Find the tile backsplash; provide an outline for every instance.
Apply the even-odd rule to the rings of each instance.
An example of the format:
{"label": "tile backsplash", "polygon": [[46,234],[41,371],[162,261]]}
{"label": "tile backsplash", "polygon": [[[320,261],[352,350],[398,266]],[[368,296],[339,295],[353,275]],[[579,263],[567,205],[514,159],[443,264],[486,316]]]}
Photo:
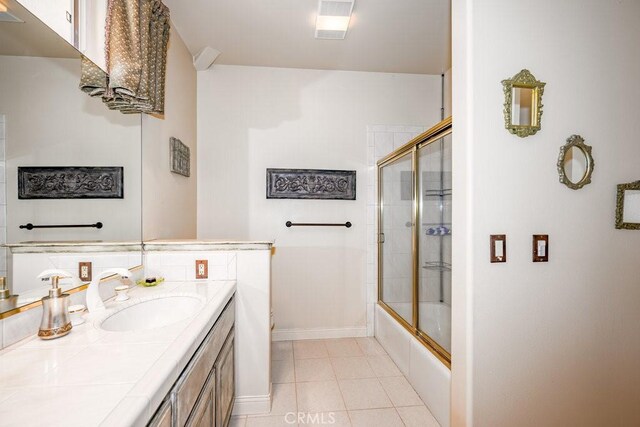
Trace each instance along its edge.
{"label": "tile backsplash", "polygon": [[168,281],[196,280],[196,260],[208,260],[208,280],[236,280],[236,253],[232,251],[151,251],[144,254],[144,258],[145,274],[147,277],[158,276],[164,277]]}

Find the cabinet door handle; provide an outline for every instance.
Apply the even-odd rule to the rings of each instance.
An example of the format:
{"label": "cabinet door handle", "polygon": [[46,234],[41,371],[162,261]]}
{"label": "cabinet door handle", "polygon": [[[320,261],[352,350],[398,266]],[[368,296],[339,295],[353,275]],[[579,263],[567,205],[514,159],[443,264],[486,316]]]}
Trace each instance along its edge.
{"label": "cabinet door handle", "polygon": [[67,10],[66,12],[66,20],[70,23],[72,23],[72,16]]}

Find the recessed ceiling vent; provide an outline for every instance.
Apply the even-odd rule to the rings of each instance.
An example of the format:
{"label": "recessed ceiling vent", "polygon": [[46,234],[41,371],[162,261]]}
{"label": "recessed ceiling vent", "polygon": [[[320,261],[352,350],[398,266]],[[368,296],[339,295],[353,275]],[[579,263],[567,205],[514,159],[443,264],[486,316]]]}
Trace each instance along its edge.
{"label": "recessed ceiling vent", "polygon": [[325,39],[340,40],[345,38],[348,28],[355,0],[319,0],[318,13],[316,21],[316,28],[315,37],[318,39]]}

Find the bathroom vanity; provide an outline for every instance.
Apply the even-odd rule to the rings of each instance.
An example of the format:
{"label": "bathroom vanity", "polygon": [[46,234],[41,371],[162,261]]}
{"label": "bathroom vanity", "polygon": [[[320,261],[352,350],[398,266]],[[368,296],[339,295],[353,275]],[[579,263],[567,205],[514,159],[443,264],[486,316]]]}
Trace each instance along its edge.
{"label": "bathroom vanity", "polygon": [[149,424],[151,426],[226,426],[230,419],[234,398],[234,318],[235,302],[232,298],[227,304],[224,310],[200,346]]}
{"label": "bathroom vanity", "polygon": [[[48,425],[161,426],[225,426],[229,421],[234,402],[235,380],[234,352],[236,289],[236,281],[169,281],[152,288],[135,287],[129,292],[130,300],[122,303],[106,301],[107,311],[87,317],[87,323],[74,327],[70,335],[46,342],[34,336],[0,351],[0,411],[3,425]],[[171,310],[155,308],[167,303],[189,316],[172,317]],[[181,300],[191,300],[187,307]],[[143,315],[137,317],[135,312],[141,310]],[[148,312],[140,308],[147,304]]]}

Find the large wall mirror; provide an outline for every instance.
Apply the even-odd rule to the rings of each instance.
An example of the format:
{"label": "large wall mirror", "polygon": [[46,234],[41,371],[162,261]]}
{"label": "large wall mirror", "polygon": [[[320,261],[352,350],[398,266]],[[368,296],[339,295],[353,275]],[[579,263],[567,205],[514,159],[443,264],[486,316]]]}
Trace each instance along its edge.
{"label": "large wall mirror", "polygon": [[81,54],[71,43],[39,20],[16,1],[3,1],[15,22],[0,21],[0,170],[0,239],[3,244],[0,255],[0,276],[6,276],[11,296],[0,300],[0,317],[5,317],[27,306],[37,304],[46,293],[49,284],[37,279],[38,274],[49,268],[64,269],[76,277],[60,281],[64,290],[77,289],[89,280],[79,278],[79,262],[91,262],[91,275],[112,267],[133,268],[142,264],[141,241],[141,163],[141,118],[139,114],[128,115],[108,110],[99,99],[89,97],[79,89]]}

